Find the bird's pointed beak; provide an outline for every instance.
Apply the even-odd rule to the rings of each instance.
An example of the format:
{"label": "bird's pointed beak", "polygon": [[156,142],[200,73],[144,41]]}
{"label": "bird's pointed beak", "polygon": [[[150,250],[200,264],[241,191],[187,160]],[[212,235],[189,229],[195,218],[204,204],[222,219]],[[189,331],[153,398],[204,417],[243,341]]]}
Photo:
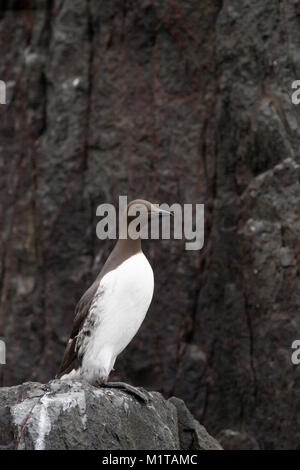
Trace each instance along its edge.
{"label": "bird's pointed beak", "polygon": [[153,215],[161,217],[168,216],[172,216],[173,218],[174,214],[172,212],[158,208],[153,209],[155,210],[151,210],[150,215]]}
{"label": "bird's pointed beak", "polygon": [[159,216],[161,217],[168,216],[172,216],[172,217],[174,216],[172,212],[160,209],[159,212]]}

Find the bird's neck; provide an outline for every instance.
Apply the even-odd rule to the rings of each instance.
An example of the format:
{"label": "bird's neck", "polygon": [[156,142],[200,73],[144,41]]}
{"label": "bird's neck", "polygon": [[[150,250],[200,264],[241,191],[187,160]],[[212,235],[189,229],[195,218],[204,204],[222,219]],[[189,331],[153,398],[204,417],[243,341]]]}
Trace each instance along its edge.
{"label": "bird's neck", "polygon": [[[120,228],[119,235],[124,237],[118,239],[114,250],[119,254],[120,252],[124,256],[125,253],[129,257],[134,255],[142,251],[141,246],[141,238],[139,237],[136,239],[132,239],[129,232],[128,224],[129,220],[128,221],[127,216],[123,216],[120,223]],[[124,238],[125,234],[126,238]]]}
{"label": "bird's neck", "polygon": [[125,239],[119,239],[115,247],[116,252],[119,252],[125,254],[126,252],[126,256],[129,257],[134,255],[137,254],[142,251],[141,244],[141,239],[139,238],[135,240],[131,239],[132,238],[129,238]]}

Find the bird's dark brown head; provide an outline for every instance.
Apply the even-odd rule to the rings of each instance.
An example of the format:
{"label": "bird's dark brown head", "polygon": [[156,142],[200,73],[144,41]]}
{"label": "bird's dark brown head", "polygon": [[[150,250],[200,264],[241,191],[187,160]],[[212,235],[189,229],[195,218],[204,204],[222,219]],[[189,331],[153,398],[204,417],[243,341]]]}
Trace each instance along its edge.
{"label": "bird's dark brown head", "polygon": [[140,231],[147,226],[148,220],[152,222],[160,217],[173,215],[171,212],[161,209],[147,200],[137,199],[130,202],[127,206],[126,211],[123,215],[122,222],[122,231],[123,235],[126,233],[126,238],[132,238],[130,231],[130,225],[134,224],[138,227]]}

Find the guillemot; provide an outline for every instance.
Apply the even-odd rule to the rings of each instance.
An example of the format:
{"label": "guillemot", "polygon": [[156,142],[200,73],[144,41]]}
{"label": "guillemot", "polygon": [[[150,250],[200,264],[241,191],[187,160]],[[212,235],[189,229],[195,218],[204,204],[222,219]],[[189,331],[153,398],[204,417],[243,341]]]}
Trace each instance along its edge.
{"label": "guillemot", "polygon": [[142,228],[143,222],[148,222],[149,218],[160,216],[169,216],[173,213],[160,209],[147,201],[139,199],[128,204],[123,220],[127,234],[126,239],[119,238],[115,246],[95,281],[83,295],[76,306],[73,326],[60,368],[56,377],[61,380],[74,379],[81,379],[97,386],[122,388],[136,395],[144,401],[148,401],[147,397],[143,392],[128,384],[121,382],[108,382],[108,378],[118,355],[124,350],[136,334],[144,320],[152,299],[154,288],[154,278],[151,266],[141,248],[141,237],[133,238],[128,231],[129,224],[136,218],[132,214],[144,214],[144,219],[140,218]]}

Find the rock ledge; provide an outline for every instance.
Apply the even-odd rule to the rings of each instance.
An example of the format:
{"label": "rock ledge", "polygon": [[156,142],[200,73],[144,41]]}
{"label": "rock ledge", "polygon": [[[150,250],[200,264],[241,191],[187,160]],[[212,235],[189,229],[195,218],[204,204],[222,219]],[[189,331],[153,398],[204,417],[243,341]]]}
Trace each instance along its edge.
{"label": "rock ledge", "polygon": [[159,392],[147,392],[152,400],[146,405],[127,393],[116,389],[98,389],[84,382],[54,380],[46,384],[28,382],[17,386],[0,389],[0,445],[2,449],[39,450],[48,450],[61,449],[68,450],[83,449],[120,450],[149,449],[162,450],[189,449],[198,450],[221,449],[221,447],[193,417],[186,407],[183,401],[173,397],[167,401]]}

